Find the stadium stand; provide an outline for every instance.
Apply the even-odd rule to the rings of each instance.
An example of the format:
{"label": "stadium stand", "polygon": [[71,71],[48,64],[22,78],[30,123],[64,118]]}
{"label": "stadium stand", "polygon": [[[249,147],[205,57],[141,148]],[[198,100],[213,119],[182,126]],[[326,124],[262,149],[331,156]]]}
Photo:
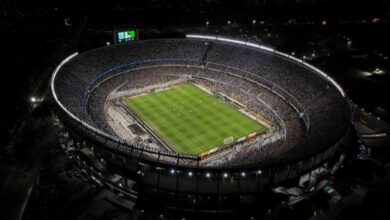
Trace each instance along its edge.
{"label": "stadium stand", "polygon": [[[274,167],[288,166],[287,170],[294,168],[286,177],[274,177],[276,181],[296,176],[314,167],[333,155],[349,129],[350,111],[347,100],[334,85],[309,67],[272,52],[239,44],[203,39],[158,39],[124,43],[96,49],[76,56],[64,64],[53,76],[52,91],[56,98],[56,102],[61,104],[64,108],[58,108],[60,117],[71,120],[67,122],[71,128],[77,127],[78,137],[82,133],[95,143],[103,147],[101,151],[109,154],[108,160],[115,162],[116,157],[112,152],[122,155],[122,160],[127,168],[150,174],[151,179],[157,178],[154,170],[146,165],[140,166],[135,160],[160,166],[174,166],[178,169],[206,168],[211,169],[227,169],[250,168],[255,172],[260,168],[266,173],[275,171]],[[231,147],[228,153],[223,152],[213,160],[203,162],[198,156],[179,154],[162,148],[152,148],[135,141],[126,141],[120,138],[109,124],[106,112],[107,104],[113,94],[165,83],[179,78],[188,78],[206,86],[217,94],[224,94],[244,104],[249,110],[258,114],[271,123],[270,132],[266,139],[256,140],[248,146],[238,145]],[[160,187],[177,187],[169,182],[159,182]],[[82,122],[76,121],[68,114],[72,114]],[[129,160],[124,158],[134,158]]]}

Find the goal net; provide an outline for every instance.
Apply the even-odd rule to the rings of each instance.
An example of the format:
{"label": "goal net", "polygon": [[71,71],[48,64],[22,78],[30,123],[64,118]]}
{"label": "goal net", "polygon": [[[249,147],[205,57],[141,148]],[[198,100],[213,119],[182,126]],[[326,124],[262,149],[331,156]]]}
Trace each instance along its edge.
{"label": "goal net", "polygon": [[224,144],[226,145],[232,143],[234,140],[233,136],[231,136],[224,139]]}

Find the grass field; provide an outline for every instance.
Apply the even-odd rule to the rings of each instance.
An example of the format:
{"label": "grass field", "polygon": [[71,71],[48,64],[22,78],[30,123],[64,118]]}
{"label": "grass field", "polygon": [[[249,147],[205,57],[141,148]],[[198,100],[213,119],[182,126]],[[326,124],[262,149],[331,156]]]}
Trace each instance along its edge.
{"label": "grass field", "polygon": [[174,150],[179,153],[196,154],[224,145],[224,139],[232,136],[236,140],[241,137],[245,136],[254,132],[265,132],[267,128],[238,111],[235,107],[225,103],[222,100],[203,91],[194,85],[187,83],[172,87],[167,90],[157,92],[153,92],[140,96],[123,98],[123,102],[161,138]]}

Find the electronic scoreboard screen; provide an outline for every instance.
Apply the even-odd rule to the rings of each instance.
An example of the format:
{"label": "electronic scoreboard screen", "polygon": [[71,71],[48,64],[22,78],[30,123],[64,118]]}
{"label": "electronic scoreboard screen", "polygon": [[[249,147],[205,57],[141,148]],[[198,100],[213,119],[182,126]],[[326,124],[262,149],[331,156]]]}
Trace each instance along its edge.
{"label": "electronic scoreboard screen", "polygon": [[129,41],[133,41],[138,39],[138,34],[136,29],[128,29],[130,30],[118,31],[116,32],[115,41],[118,43]]}

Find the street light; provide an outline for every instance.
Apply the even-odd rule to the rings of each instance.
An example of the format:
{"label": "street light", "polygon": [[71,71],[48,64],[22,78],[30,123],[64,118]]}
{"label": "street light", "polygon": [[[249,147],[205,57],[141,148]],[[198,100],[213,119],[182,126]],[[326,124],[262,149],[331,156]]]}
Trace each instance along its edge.
{"label": "street light", "polygon": [[44,101],[44,98],[43,97],[39,98],[35,97],[36,96],[31,96],[29,100],[30,100],[31,103],[36,104],[34,103],[39,103]]}

